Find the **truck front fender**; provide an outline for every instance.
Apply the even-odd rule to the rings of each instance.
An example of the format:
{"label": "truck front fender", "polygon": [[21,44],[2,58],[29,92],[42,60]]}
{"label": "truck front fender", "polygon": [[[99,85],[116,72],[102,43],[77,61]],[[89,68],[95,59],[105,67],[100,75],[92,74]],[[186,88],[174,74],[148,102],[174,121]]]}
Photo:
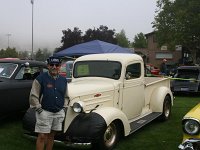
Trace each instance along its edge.
{"label": "truck front fender", "polygon": [[123,125],[124,129],[123,128],[124,132],[124,136],[126,136],[130,134],[130,125],[128,121],[128,119],[124,113],[120,110],[116,108],[110,107],[104,107],[100,108],[93,111],[103,117],[107,125],[107,126],[112,122],[115,120],[120,120]]}
{"label": "truck front fender", "polygon": [[107,126],[105,121],[103,117],[98,114],[94,112],[90,112],[92,113],[81,113],[76,116],[72,121],[69,126],[65,134],[70,140],[70,141],[75,142],[87,143],[92,142],[92,141],[97,139],[103,135],[105,130]]}
{"label": "truck front fender", "polygon": [[168,88],[163,86],[163,87],[156,88],[152,93],[151,99],[150,102],[150,109],[154,112],[162,112],[163,110],[163,103],[166,96],[169,95],[171,99],[171,103],[173,106],[173,96],[171,90]]}

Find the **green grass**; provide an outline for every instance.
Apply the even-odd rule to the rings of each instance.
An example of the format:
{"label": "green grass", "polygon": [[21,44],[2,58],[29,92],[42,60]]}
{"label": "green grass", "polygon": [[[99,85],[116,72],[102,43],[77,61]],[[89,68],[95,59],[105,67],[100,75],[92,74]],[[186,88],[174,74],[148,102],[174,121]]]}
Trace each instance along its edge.
{"label": "green grass", "polygon": [[[183,116],[194,106],[199,103],[200,98],[196,97],[187,96],[181,97],[182,96],[177,96],[174,101],[174,105],[172,109],[172,115],[169,121],[164,122],[160,122],[156,120],[129,136],[122,139],[116,147],[115,150],[148,150],[177,150],[178,146],[182,140],[182,132],[181,121]],[[15,116],[9,117],[5,119],[0,122],[0,150],[35,150],[35,139],[29,138],[23,135],[22,125],[21,121],[23,116],[22,114],[15,114]],[[73,147],[68,147],[61,143],[56,143],[54,146],[54,150],[69,150]],[[83,147],[79,148],[72,148],[75,149],[82,149]]]}

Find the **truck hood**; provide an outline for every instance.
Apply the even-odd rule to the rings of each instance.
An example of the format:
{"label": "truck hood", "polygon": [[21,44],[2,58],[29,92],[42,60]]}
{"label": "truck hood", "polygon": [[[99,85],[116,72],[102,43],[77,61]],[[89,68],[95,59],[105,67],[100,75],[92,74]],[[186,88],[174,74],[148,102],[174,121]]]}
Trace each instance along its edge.
{"label": "truck hood", "polygon": [[200,114],[199,116],[200,112],[200,103],[198,104],[187,113],[184,117],[184,119],[187,118],[194,118],[199,120],[200,122]]}
{"label": "truck hood", "polygon": [[113,106],[114,102],[113,104],[114,95],[117,94],[119,94],[119,92],[116,92],[118,86],[120,85],[118,81],[110,79],[106,79],[92,78],[92,80],[90,76],[90,79],[85,78],[83,79],[79,79],[71,82],[68,86],[69,90],[68,91],[70,99],[70,106],[72,106],[74,102],[76,102],[80,101],[84,107],[83,108],[85,112],[88,112],[98,107],[109,106]]}
{"label": "truck hood", "polygon": [[75,81],[68,84],[68,93],[70,98],[73,98],[83,96],[94,94],[94,95],[97,94],[105,92],[114,92],[115,87],[113,81],[107,80],[90,79],[92,78],[88,79],[87,79]]}

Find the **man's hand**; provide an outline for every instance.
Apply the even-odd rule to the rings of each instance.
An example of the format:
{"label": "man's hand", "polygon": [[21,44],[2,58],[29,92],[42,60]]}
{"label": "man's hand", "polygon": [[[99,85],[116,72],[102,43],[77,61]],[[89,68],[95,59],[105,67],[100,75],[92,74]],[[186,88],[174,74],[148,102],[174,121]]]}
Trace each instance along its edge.
{"label": "man's hand", "polygon": [[39,108],[34,109],[40,114],[43,110],[40,106]]}
{"label": "man's hand", "polygon": [[64,107],[63,109],[66,114],[67,111],[67,107]]}

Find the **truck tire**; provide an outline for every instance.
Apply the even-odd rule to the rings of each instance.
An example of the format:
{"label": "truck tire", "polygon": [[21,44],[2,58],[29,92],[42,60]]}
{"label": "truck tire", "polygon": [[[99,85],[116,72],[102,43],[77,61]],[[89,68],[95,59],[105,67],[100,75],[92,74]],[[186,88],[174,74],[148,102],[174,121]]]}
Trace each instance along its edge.
{"label": "truck tire", "polygon": [[171,101],[170,96],[167,95],[164,100],[163,107],[163,111],[161,117],[160,115],[160,120],[163,121],[164,121],[168,120],[171,115]]}
{"label": "truck tire", "polygon": [[120,132],[121,130],[119,124],[117,122],[113,122],[109,125],[108,125],[103,135],[96,141],[92,142],[92,149],[99,150],[110,150],[114,148],[118,142],[120,138],[121,134],[120,136],[121,132]]}

